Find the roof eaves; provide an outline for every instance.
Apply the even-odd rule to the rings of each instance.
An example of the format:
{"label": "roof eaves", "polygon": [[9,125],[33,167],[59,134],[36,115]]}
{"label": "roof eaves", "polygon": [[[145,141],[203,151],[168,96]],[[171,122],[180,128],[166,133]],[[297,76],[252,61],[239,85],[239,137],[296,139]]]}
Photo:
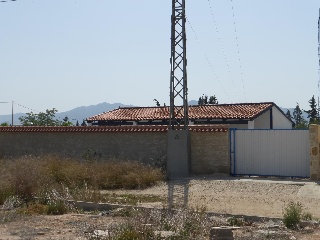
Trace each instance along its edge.
{"label": "roof eaves", "polygon": [[293,120],[288,117],[282,110],[282,109],[275,104],[274,105],[286,118],[293,124],[294,124]]}
{"label": "roof eaves", "polygon": [[252,121],[259,117],[263,114],[270,110],[275,104],[276,103],[270,102],[266,102],[264,103],[260,103],[263,104],[270,104],[270,106],[269,106],[262,111],[256,114],[250,118],[250,121]]}

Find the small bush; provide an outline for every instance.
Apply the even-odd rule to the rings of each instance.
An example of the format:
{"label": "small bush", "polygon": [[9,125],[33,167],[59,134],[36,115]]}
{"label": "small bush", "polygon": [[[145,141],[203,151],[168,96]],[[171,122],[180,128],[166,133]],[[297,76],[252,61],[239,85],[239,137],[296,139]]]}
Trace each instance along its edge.
{"label": "small bush", "polygon": [[39,214],[44,215],[42,214],[47,214],[48,210],[48,206],[46,205],[34,202],[30,203],[29,202],[28,206],[23,207],[17,211],[17,212],[21,214],[25,214],[30,215]]}
{"label": "small bush", "polygon": [[68,208],[65,202],[61,200],[57,200],[55,201],[50,201],[48,204],[47,212],[45,212],[49,215],[62,215],[68,212]]}
{"label": "small bush", "polygon": [[137,209],[132,212],[130,217],[126,222],[119,225],[112,225],[108,227],[108,231],[112,240],[133,239],[141,240],[148,239],[164,239],[158,234],[155,232],[164,231],[171,231],[175,234],[167,239],[183,240],[188,239],[208,239],[210,229],[213,224],[207,216],[205,212],[199,212],[195,210],[189,210],[185,209],[180,211],[174,212],[163,209],[161,210],[157,209],[149,210],[139,210]]}
{"label": "small bush", "polygon": [[237,227],[245,225],[243,219],[239,218],[232,216],[234,217],[232,217],[228,219],[227,220],[228,224],[231,226],[239,226]]}
{"label": "small bush", "polygon": [[286,227],[292,229],[298,228],[297,227],[300,222],[302,215],[302,207],[301,203],[297,202],[290,202],[284,209],[284,214],[283,221]]}
{"label": "small bush", "polygon": [[120,227],[118,230],[119,231],[119,235],[114,238],[114,240],[136,240],[141,239],[141,235],[138,231],[134,229],[134,227],[128,224],[125,224],[121,226]]}
{"label": "small bush", "polygon": [[311,213],[309,212],[304,212],[302,215],[301,219],[304,220],[309,221],[313,219],[313,217]]}
{"label": "small bush", "polygon": [[15,194],[13,187],[6,185],[8,184],[2,184],[0,181],[0,205],[3,205],[6,200],[10,197],[14,196]]}

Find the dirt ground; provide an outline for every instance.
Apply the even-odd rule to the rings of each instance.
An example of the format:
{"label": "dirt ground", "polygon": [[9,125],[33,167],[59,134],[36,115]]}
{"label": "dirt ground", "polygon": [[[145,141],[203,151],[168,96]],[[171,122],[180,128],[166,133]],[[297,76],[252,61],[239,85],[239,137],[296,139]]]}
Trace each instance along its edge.
{"label": "dirt ground", "polygon": [[[140,204],[146,206],[160,207],[169,206],[178,207],[184,205],[190,207],[204,207],[207,211],[215,213],[215,217],[226,218],[225,214],[233,214],[241,216],[260,216],[260,221],[234,231],[234,239],[252,239],[256,240],[265,239],[293,239],[311,240],[320,239],[320,228],[318,224],[310,225],[300,231],[292,231],[285,228],[279,219],[283,214],[283,207],[290,201],[299,201],[306,212],[310,212],[314,218],[320,219],[320,187],[317,182],[298,180],[264,179],[258,178],[233,178],[225,176],[209,176],[200,178],[193,178],[165,183],[160,183],[156,186],[143,190],[121,191],[109,191],[107,192],[158,195],[167,198],[166,202],[158,203]],[[31,216],[21,215],[17,216],[8,211],[0,210],[0,240],[33,239],[94,239],[92,234],[96,234],[101,237],[96,239],[104,239],[104,234],[109,225],[121,222],[123,218],[99,213],[81,214],[68,214],[60,216]]]}
{"label": "dirt ground", "polygon": [[[199,178],[192,178],[184,180],[171,181],[169,184],[165,183],[161,183],[156,186],[145,190],[125,191],[127,193],[159,195],[168,199],[167,204],[187,205],[194,208],[204,207],[207,211],[224,214],[246,215],[278,218],[283,216],[283,207],[291,201],[302,203],[305,212],[310,212],[316,218],[320,218],[320,186],[318,182],[306,180],[294,180],[270,178],[266,179],[260,178],[236,178],[222,175],[217,177],[210,176]],[[108,192],[124,193],[124,191],[110,191]],[[164,203],[158,203],[159,206]]]}

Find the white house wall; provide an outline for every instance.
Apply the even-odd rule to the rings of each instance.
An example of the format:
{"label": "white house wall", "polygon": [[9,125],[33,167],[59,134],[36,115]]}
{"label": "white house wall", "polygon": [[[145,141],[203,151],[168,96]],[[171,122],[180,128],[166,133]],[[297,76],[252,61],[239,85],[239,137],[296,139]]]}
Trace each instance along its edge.
{"label": "white house wall", "polygon": [[254,128],[257,129],[270,129],[270,111],[268,111],[264,113],[258,117],[259,118],[254,119]]}
{"label": "white house wall", "polygon": [[279,108],[273,107],[273,128],[276,129],[292,129],[292,122],[277,109]]}

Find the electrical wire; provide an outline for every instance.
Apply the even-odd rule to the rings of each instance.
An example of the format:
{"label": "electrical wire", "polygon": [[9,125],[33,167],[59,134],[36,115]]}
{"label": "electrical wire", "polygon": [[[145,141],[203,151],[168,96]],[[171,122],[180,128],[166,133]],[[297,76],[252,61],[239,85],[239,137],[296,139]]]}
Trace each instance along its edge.
{"label": "electrical wire", "polygon": [[13,104],[15,104],[23,108],[30,110],[32,112],[41,112],[33,109],[20,104],[14,101],[13,100]]}
{"label": "electrical wire", "polygon": [[194,35],[196,40],[199,44],[202,52],[206,60],[209,65],[212,72],[216,78],[224,92],[227,97],[229,98],[229,96],[222,84],[219,77],[215,71],[212,64],[211,63],[208,57],[208,56],[205,51],[201,44],[201,43],[194,29],[191,24],[189,19],[187,17],[186,19]]}
{"label": "electrical wire", "polygon": [[237,31],[236,21],[233,0],[231,0],[231,5],[233,18],[235,34],[236,43],[238,56],[239,65],[241,78],[242,83],[243,87],[243,91],[245,99],[245,101],[247,101],[245,87],[244,83],[243,70],[241,60],[240,50],[239,45],[239,41]]}
{"label": "electrical wire", "polygon": [[227,59],[225,51],[220,34],[215,17],[214,15],[212,6],[210,0],[208,0],[208,2],[210,10],[214,25],[216,31],[218,36],[219,41],[223,56],[225,60],[225,62],[229,75],[230,78],[233,86],[235,90],[238,100],[240,101],[238,92],[233,79],[229,63]]}

